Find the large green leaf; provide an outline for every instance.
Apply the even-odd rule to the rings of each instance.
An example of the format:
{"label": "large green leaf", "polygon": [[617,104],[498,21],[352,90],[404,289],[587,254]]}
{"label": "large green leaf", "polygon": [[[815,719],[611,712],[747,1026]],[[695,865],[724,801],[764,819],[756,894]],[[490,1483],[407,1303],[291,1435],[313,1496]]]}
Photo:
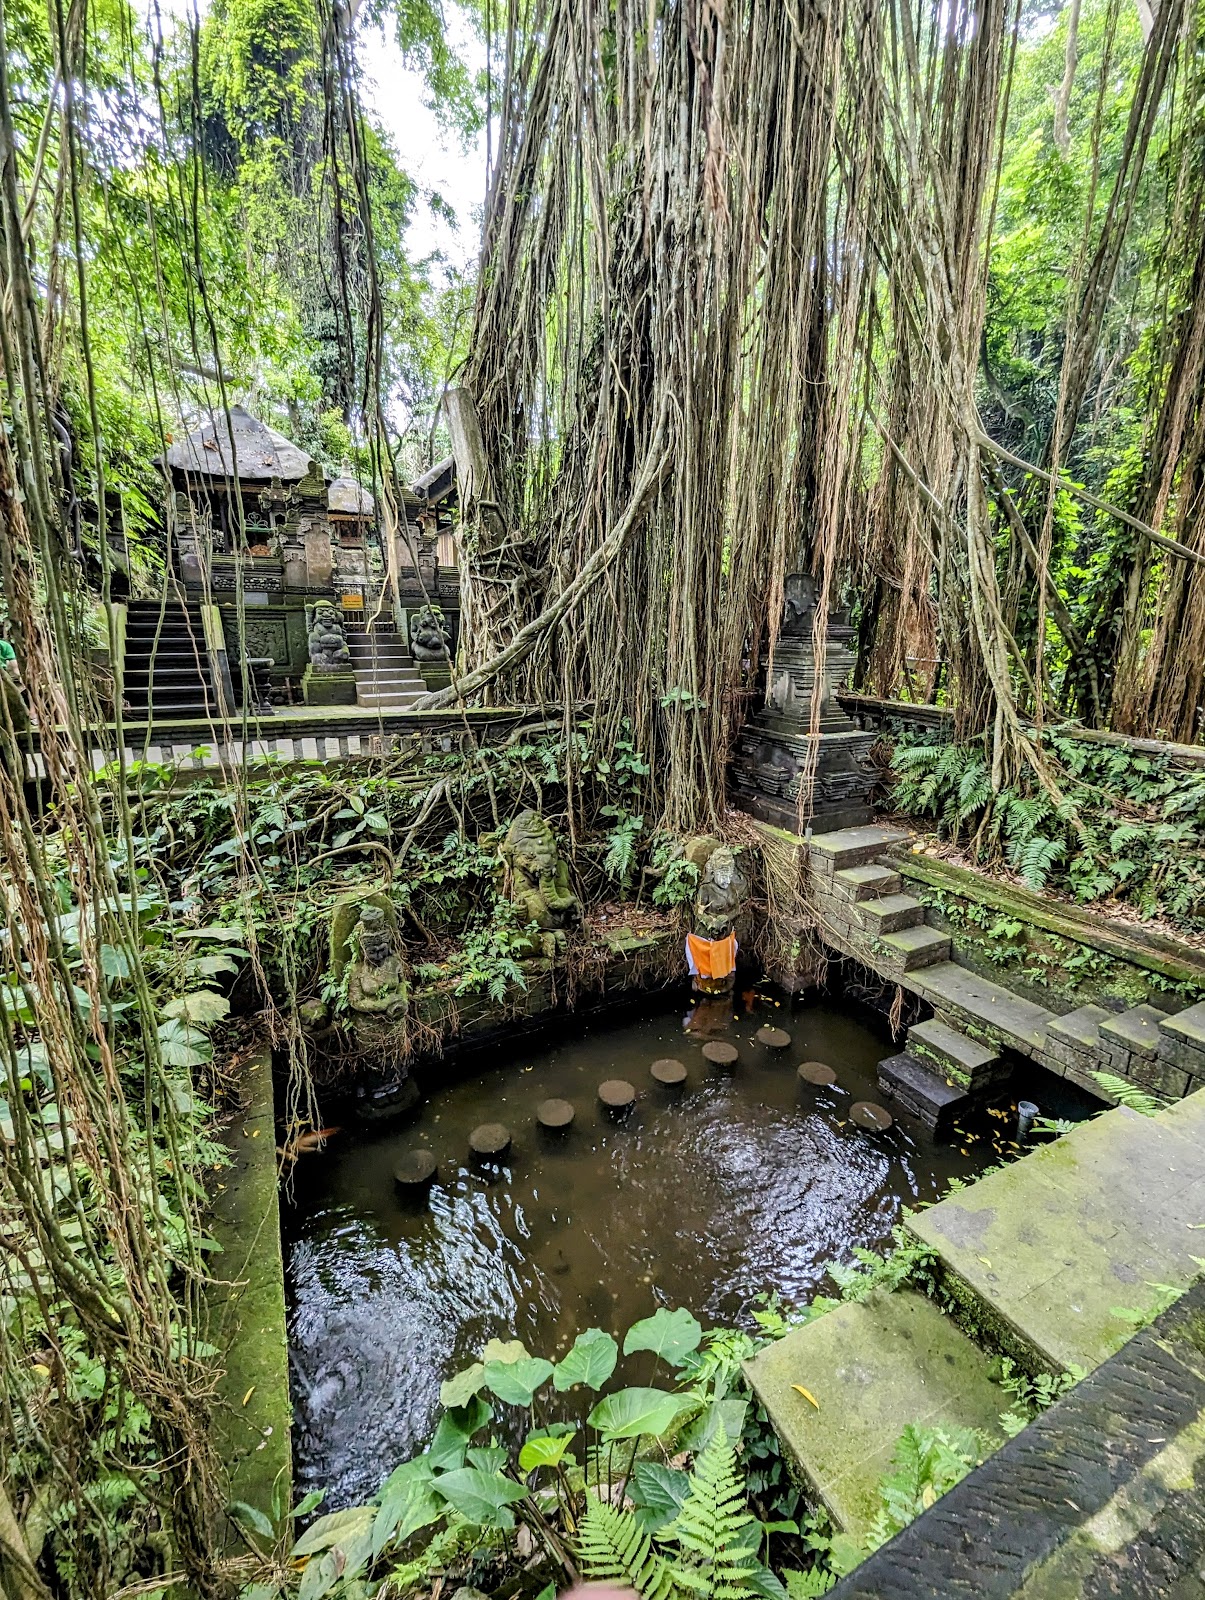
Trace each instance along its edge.
{"label": "large green leaf", "polygon": [[168,1001],[163,1008],[164,1014],[194,1024],[214,1023],[226,1017],[230,1008],[229,1000],[213,991],[204,989],[175,997]]}
{"label": "large green leaf", "polygon": [[425,1455],[403,1464],[392,1473],[382,1487],[379,1507],[372,1529],[372,1553],[374,1560],[392,1537],[400,1544],[422,1528],[439,1519],[446,1510],[446,1502],[431,1488],[434,1475],[429,1456]]}
{"label": "large green leaf", "polygon": [[628,1355],[638,1351],[652,1351],[672,1366],[678,1366],[686,1355],[696,1350],[701,1342],[703,1331],[698,1321],[688,1310],[681,1308],[671,1311],[661,1306],[652,1316],[633,1325],[624,1340],[623,1353]]}
{"label": "large green leaf", "polygon": [[493,1417],[492,1408],[476,1395],[469,1404],[463,1407],[446,1411],[441,1418],[426,1456],[436,1470],[452,1470],[463,1465],[466,1448],[471,1437]]}
{"label": "large green leaf", "polygon": [[494,1362],[511,1363],[528,1358],[529,1353],[521,1340],[503,1341],[495,1338],[487,1342],[480,1355],[480,1360],[487,1364]]}
{"label": "large green leaf", "polygon": [[522,1406],[530,1406],[534,1394],[553,1374],[553,1364],[542,1358],[525,1357],[512,1362],[490,1361],[486,1363],[484,1371],[485,1384],[497,1398],[508,1404]]}
{"label": "large green leaf", "polygon": [[370,1528],[376,1515],[376,1507],[368,1505],[330,1513],[318,1518],[301,1536],[293,1546],[292,1557],[296,1559],[322,1551],[336,1545],[346,1551],[349,1542],[354,1542],[360,1533]]}
{"label": "large green leaf", "polygon": [[697,1406],[697,1401],[685,1396],[653,1388],[632,1387],[606,1397],[595,1406],[588,1417],[589,1424],[598,1429],[606,1439],[628,1439],[646,1435],[659,1435],[667,1431],[682,1412]]}
{"label": "large green leaf", "polygon": [[520,1452],[519,1465],[523,1472],[531,1472],[543,1466],[554,1466],[560,1463],[577,1431],[571,1424],[556,1424],[546,1429],[535,1430],[528,1435]]}
{"label": "large green leaf", "polygon": [[747,1413],[747,1402],[734,1396],[712,1403],[696,1418],[692,1420],[681,1439],[681,1448],[697,1453],[701,1452],[713,1439],[721,1426],[727,1439],[736,1441],[741,1438]]}
{"label": "large green leaf", "polygon": [[458,1408],[467,1404],[478,1392],[485,1382],[485,1365],[481,1362],[476,1362],[442,1384],[440,1390],[440,1402],[446,1408]]}
{"label": "large green leaf", "polygon": [[561,1392],[579,1383],[583,1384],[596,1391],[611,1377],[618,1359],[618,1345],[611,1335],[597,1328],[590,1328],[579,1334],[570,1350],[553,1371],[554,1387]]}
{"label": "large green leaf", "polygon": [[527,1491],[523,1486],[497,1473],[488,1473],[474,1467],[464,1467],[441,1475],[434,1480],[434,1487],[456,1511],[477,1526],[503,1528],[514,1527],[514,1517],[510,1504],[527,1497]]}
{"label": "large green leaf", "polygon": [[630,1486],[632,1499],[637,1508],[640,1521],[647,1531],[654,1532],[668,1523],[676,1516],[689,1491],[690,1483],[689,1475],[684,1471],[670,1468],[656,1462],[640,1461],[634,1465]]}

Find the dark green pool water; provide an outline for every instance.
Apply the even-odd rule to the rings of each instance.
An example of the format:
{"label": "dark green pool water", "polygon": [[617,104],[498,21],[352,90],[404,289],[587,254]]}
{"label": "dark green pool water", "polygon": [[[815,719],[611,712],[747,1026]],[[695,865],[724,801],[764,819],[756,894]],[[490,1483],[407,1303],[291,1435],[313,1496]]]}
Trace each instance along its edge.
{"label": "dark green pool water", "polygon": [[[849,1261],[854,1246],[883,1246],[903,1207],[935,1198],[954,1176],[971,1176],[995,1157],[990,1143],[936,1146],[921,1125],[901,1117],[887,1133],[866,1134],[848,1120],[853,1102],[878,1099],[875,1065],[893,1047],[853,1002],[808,1000],[793,1012],[765,987],[739,998],[721,1019],[742,1054],[735,1071],[718,1070],[703,1060],[702,1038],[684,1034],[684,1001],[637,1020],[590,1023],[548,1045],[506,1044],[430,1096],[406,1121],[346,1128],[324,1151],[299,1164],[286,1231],[299,1492],[322,1484],[330,1508],[368,1497],[394,1465],[424,1445],[434,1424],[440,1381],[469,1362],[490,1336],[521,1337],[532,1351],[554,1357],[590,1324],[618,1333],[659,1305],[690,1307],[704,1324],[747,1324],[757,1296],[775,1290],[789,1306],[805,1304],[821,1284],[826,1261]],[[421,1204],[399,1198],[391,1175],[398,1157],[418,1144],[439,1158],[439,1179]],[[468,1159],[468,1133],[487,1120],[506,1123],[515,1138],[507,1163],[491,1182]],[[635,1114],[618,1127],[597,1106],[597,1084],[614,1076],[629,1079],[640,1091]],[[535,1123],[535,1105],[551,1095],[572,1101],[578,1115],[567,1137],[551,1140]],[[671,1099],[648,1075],[654,1058],[678,1056],[690,1070],[685,1091]],[[800,1087],[795,1067],[809,1058],[827,1062],[839,1075],[832,1088]],[[792,1045],[777,1055],[754,1042],[755,1029],[767,1022],[788,1028]]]}

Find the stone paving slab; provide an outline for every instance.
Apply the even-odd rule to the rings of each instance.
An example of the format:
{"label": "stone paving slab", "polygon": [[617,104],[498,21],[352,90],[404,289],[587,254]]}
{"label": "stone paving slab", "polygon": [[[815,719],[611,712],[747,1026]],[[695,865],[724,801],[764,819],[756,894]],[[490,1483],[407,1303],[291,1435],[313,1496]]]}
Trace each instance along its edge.
{"label": "stone paving slab", "polygon": [[833,892],[856,902],[898,892],[902,881],[899,873],[889,868],[876,864],[846,868],[834,872],[832,886]]}
{"label": "stone paving slab", "polygon": [[833,1600],[1106,1600],[1197,1600],[1205,1593],[1205,1287],[1197,1285],[1178,1303],[860,1566],[832,1591]]}
{"label": "stone paving slab", "polygon": [[1097,1050],[1100,1038],[1100,1025],[1113,1015],[1104,1007],[1089,1003],[1065,1015],[1054,1017],[1048,1025],[1050,1035],[1067,1041],[1086,1051]]}
{"label": "stone paving slab", "polygon": [[999,1059],[999,1049],[971,1038],[935,1018],[912,1025],[908,1033],[909,1048],[920,1045],[922,1052],[971,1074],[994,1065]]}
{"label": "stone paving slab", "polygon": [[1166,1016],[1150,1005],[1143,1004],[1101,1022],[1099,1031],[1102,1039],[1119,1044],[1127,1051],[1146,1055],[1153,1054],[1158,1044],[1160,1036],[1160,1025]]}
{"label": "stone paving slab", "polygon": [[921,971],[911,985],[937,1009],[950,1008],[985,1030],[994,1038],[1014,1045],[1028,1055],[1042,1049],[1053,1014],[1044,1008],[1019,997],[1007,989],[951,961],[947,961]]}
{"label": "stone paving slab", "polygon": [[1152,1119],[1119,1107],[908,1220],[910,1231],[937,1252],[959,1300],[1005,1343],[1051,1367],[1095,1367],[1118,1347],[1134,1325],[1117,1311],[1153,1306],[1159,1284],[1185,1288],[1201,1271],[1195,1257],[1205,1257],[1205,1186],[1205,1096]]}
{"label": "stone paving slab", "polygon": [[[980,1429],[999,1440],[998,1419],[1009,1399],[992,1379],[993,1363],[928,1298],[904,1289],[893,1293],[875,1292],[861,1302],[845,1304],[775,1342],[745,1366],[745,1372],[791,1461],[813,1493],[821,1498],[839,1529],[863,1538],[878,1510],[877,1484],[887,1471],[899,1435],[908,1423],[950,1424]],[[807,1387],[819,1405],[815,1407],[792,1386]]]}

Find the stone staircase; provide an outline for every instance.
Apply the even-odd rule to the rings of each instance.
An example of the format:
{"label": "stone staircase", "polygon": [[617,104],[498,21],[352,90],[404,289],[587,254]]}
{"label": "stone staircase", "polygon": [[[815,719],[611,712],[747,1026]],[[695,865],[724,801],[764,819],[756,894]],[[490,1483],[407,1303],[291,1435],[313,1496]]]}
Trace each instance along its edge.
{"label": "stone staircase", "polygon": [[127,609],[123,666],[123,693],[128,715],[134,719],[203,718],[218,711],[200,606],[170,600],[162,605],[157,601],[131,601]]}
{"label": "stone staircase", "polygon": [[357,703],[363,707],[378,709],[403,709],[426,692],[426,686],[405,643],[391,625],[384,625],[378,622],[370,629],[346,629],[346,637],[355,672]]}
{"label": "stone staircase", "polygon": [[1167,1101],[1205,1086],[1205,1003],[1171,1015],[1145,1003],[1116,1014],[1096,1005],[1084,1005],[1063,1016],[957,964],[950,937],[926,925],[924,904],[901,890],[902,881],[889,853],[911,842],[907,830],[874,825],[837,831],[798,841],[806,862],[809,895],[829,944],[929,1003],[936,1016],[910,1029],[903,1051],[881,1063],[880,1088],[934,1129],[943,1130],[972,1097],[989,1094],[1004,1084],[1009,1072],[1005,1049],[1025,1056],[1103,1099],[1108,1098],[1092,1074],[1101,1070],[1126,1079]]}
{"label": "stone staircase", "polygon": [[[906,1220],[910,1234],[932,1253],[938,1286],[953,1315],[914,1290],[876,1291],[860,1302],[842,1305],[775,1342],[746,1365],[746,1374],[809,1497],[824,1505],[838,1530],[863,1540],[878,1504],[877,1489],[904,1425],[920,1422],[975,1428],[997,1449],[1004,1441],[997,1418],[1012,1402],[997,1381],[997,1354],[1008,1354],[1030,1373],[1096,1369],[1124,1345],[1161,1285],[1184,1290],[1200,1275],[1198,1227],[1205,1223],[1205,1095],[1193,1095],[1149,1119],[1122,1107],[1108,1112]],[[1140,1413],[1148,1398],[1141,1392],[1129,1398]],[[1149,1428],[1161,1433],[1152,1396]]]}

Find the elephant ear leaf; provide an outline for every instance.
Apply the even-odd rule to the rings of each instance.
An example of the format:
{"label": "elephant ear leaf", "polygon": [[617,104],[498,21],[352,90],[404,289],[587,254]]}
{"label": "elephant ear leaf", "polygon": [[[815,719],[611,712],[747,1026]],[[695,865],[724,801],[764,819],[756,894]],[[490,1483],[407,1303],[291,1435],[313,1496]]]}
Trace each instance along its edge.
{"label": "elephant ear leaf", "polygon": [[527,1497],[527,1489],[497,1472],[485,1472],[475,1467],[465,1467],[442,1475],[433,1480],[433,1486],[455,1510],[476,1526],[509,1529],[515,1525],[511,1504]]}
{"label": "elephant ear leaf", "polygon": [[525,1357],[513,1362],[489,1361],[484,1366],[484,1382],[497,1398],[508,1404],[522,1406],[530,1406],[535,1392],[554,1374],[553,1364],[542,1358]]}
{"label": "elephant ear leaf", "polygon": [[608,1396],[595,1405],[587,1421],[608,1440],[629,1439],[647,1435],[660,1435],[666,1432],[684,1411],[697,1408],[699,1401],[690,1397],[653,1388],[633,1387]]}
{"label": "elephant ear leaf", "polygon": [[590,1328],[578,1335],[572,1347],[554,1370],[553,1379],[556,1391],[564,1391],[579,1383],[596,1391],[612,1376],[618,1359],[618,1345],[611,1335],[597,1328]]}
{"label": "elephant ear leaf", "polygon": [[687,1309],[681,1308],[671,1311],[661,1306],[652,1316],[633,1325],[624,1340],[623,1353],[628,1355],[638,1351],[651,1351],[674,1367],[679,1366],[685,1357],[697,1349],[702,1339],[703,1330],[696,1318]]}

